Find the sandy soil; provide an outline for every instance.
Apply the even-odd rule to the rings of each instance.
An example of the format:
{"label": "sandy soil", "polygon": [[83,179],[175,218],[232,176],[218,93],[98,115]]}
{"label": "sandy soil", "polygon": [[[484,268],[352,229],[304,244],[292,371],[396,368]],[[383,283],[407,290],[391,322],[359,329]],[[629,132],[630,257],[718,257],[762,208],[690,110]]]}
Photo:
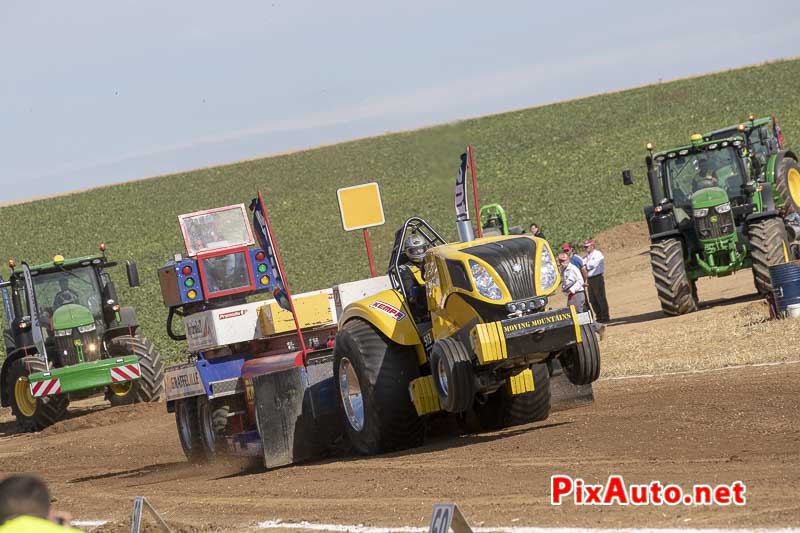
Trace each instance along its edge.
{"label": "sandy soil", "polygon": [[[690,316],[665,319],[660,313],[647,264],[647,245],[637,224],[618,228],[597,237],[608,256],[608,290],[613,322],[603,339],[604,377],[596,386],[594,406],[553,413],[547,421],[492,433],[465,436],[439,435],[422,448],[374,458],[343,457],[267,472],[256,464],[238,460],[199,466],[187,465],[181,452],[173,419],[160,404],[109,409],[98,407],[98,400],[86,400],[72,407],[72,417],[36,435],[16,435],[9,410],[0,410],[0,474],[26,471],[41,474],[50,484],[59,506],[78,518],[111,520],[94,531],[125,531],[134,496],[145,495],[179,531],[250,531],[259,521],[274,520],[393,526],[427,526],[434,502],[457,502],[472,525],[496,526],[665,527],[742,527],[793,526],[800,522],[800,364],[794,364],[800,334],[794,322],[763,322],[764,309],[754,296],[750,273],[700,283],[700,298],[713,304]],[[718,484],[741,480],[748,486],[746,507],[629,507],[581,508],[568,503],[560,507],[549,506],[549,477],[557,472],[601,483],[612,473],[624,475],[628,483]],[[623,375],[687,370],[694,368],[712,369],[705,373],[619,379]],[[723,367],[764,361],[780,362],[775,366]],[[697,334],[705,340],[699,348]]]}

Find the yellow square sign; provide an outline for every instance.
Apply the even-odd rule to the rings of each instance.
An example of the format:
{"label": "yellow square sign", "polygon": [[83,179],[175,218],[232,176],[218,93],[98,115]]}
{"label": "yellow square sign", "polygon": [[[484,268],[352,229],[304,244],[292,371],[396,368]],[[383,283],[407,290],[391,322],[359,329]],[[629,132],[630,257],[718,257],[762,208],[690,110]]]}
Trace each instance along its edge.
{"label": "yellow square sign", "polygon": [[346,232],[376,226],[383,225],[385,221],[379,188],[378,184],[373,182],[365,184],[337,189],[337,194],[343,227]]}

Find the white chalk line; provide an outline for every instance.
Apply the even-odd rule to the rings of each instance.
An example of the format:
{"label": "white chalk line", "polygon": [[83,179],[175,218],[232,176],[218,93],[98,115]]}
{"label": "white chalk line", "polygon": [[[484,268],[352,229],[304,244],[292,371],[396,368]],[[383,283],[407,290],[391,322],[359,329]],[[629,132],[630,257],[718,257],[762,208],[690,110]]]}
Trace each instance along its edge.
{"label": "white chalk line", "polygon": [[735,365],[716,368],[659,373],[622,376],[601,378],[597,381],[612,381],[636,379],[648,379],[673,376],[700,374],[742,369],[798,364],[800,360],[793,360],[789,361],[771,362]]}
{"label": "white chalk line", "polygon": [[97,527],[108,524],[110,520],[71,520],[71,526],[78,527]]}
{"label": "white chalk line", "polygon": [[[473,527],[472,530],[476,533],[745,533],[749,532],[762,533],[800,533],[800,528],[780,528],[776,529],[756,528],[729,529],[667,528],[558,528],[519,526],[490,526],[488,527]],[[330,524],[314,523],[305,521],[297,522],[284,522],[280,520],[270,520],[257,524],[257,529],[285,529],[342,533],[423,533],[430,530],[426,527],[403,526],[393,527],[368,526],[362,525]]]}

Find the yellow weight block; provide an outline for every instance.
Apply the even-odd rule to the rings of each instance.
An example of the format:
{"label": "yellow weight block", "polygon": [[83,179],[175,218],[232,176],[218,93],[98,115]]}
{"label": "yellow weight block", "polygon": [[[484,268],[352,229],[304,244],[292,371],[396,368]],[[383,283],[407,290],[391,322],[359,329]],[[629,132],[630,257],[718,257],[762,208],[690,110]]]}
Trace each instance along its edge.
{"label": "yellow weight block", "polygon": [[493,322],[477,324],[471,331],[472,342],[476,356],[481,365],[506,359],[508,358],[506,343],[501,324],[500,322]]}
{"label": "yellow weight block", "polygon": [[440,411],[441,407],[438,396],[434,384],[432,375],[427,375],[414,379],[409,386],[409,390],[411,395],[412,401],[419,416],[421,416],[435,412]]}
{"label": "yellow weight block", "polygon": [[515,376],[508,377],[508,384],[513,395],[521,394],[535,391],[535,385],[532,370],[527,368]]}

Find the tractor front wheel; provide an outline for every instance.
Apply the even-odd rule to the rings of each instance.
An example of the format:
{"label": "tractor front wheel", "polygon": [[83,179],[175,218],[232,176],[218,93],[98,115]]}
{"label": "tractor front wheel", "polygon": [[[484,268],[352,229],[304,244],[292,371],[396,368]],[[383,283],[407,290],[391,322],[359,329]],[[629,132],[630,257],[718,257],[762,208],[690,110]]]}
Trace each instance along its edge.
{"label": "tractor front wheel", "polygon": [[361,454],[369,455],[410,448],[422,444],[424,436],[424,420],[418,416],[409,394],[409,383],[419,376],[419,368],[414,347],[399,345],[386,338],[370,324],[360,319],[354,319],[344,324],[336,338],[334,354],[334,375],[346,432],[353,447]]}
{"label": "tractor front wheel", "polygon": [[43,396],[36,398],[31,392],[28,377],[34,373],[46,371],[46,366],[43,360],[34,356],[30,356],[18,359],[11,364],[8,383],[13,386],[12,401],[11,405],[12,413],[16,418],[17,424],[21,431],[34,432],[45,428],[64,418],[69,402],[68,398],[65,394]]}
{"label": "tractor front wheel", "polygon": [[678,238],[669,238],[651,244],[650,253],[652,271],[658,295],[663,312],[668,315],[680,315],[696,311],[699,308],[695,290],[687,275],[682,243]]}
{"label": "tractor front wheel", "polygon": [[779,161],[775,171],[775,181],[777,190],[788,208],[790,212],[800,213],[800,164],[790,157],[784,157]]}
{"label": "tractor front wheel", "polygon": [[470,355],[463,343],[453,337],[448,337],[436,342],[431,350],[431,366],[433,380],[442,408],[448,412],[459,413],[466,411],[472,406],[475,396],[474,374]]}
{"label": "tractor front wheel", "polygon": [[564,373],[571,383],[575,385],[585,385],[593,382],[598,379],[600,371],[600,351],[597,339],[596,334],[588,324],[580,326],[582,342],[568,347],[560,356],[560,359]]}
{"label": "tractor front wheel", "polygon": [[755,287],[762,296],[768,294],[772,289],[771,279],[769,271],[770,266],[789,261],[789,249],[785,227],[783,221],[779,218],[769,218],[760,220],[749,225],[748,232],[751,248],[752,267]]}
{"label": "tractor front wheel", "polygon": [[141,378],[137,380],[110,385],[107,390],[107,397],[113,406],[137,403],[158,401],[163,391],[163,384],[164,366],[159,353],[148,339],[144,337],[123,335],[115,338],[110,341],[108,349],[110,357],[125,355],[138,355],[141,374]]}
{"label": "tractor front wheel", "polygon": [[487,431],[544,420],[548,418],[551,406],[551,395],[549,370],[546,362],[530,366],[533,375],[534,385],[533,391],[515,395],[511,394],[510,388],[507,384],[487,397],[484,403],[476,400],[473,409],[479,430]]}

